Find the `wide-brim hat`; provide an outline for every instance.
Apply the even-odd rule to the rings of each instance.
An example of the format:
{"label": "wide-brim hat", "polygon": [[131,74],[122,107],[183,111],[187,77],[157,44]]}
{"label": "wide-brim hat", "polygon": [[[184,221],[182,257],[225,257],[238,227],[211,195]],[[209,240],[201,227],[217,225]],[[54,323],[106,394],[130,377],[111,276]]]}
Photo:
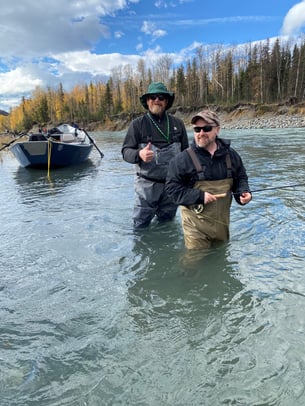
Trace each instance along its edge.
{"label": "wide-brim hat", "polygon": [[148,110],[147,100],[147,96],[151,94],[163,94],[167,96],[168,100],[167,107],[166,105],[166,110],[170,109],[173,104],[175,96],[174,92],[169,92],[165,85],[163,83],[159,82],[152,82],[149,86],[147,92],[140,97],[141,104],[142,104],[144,108]]}
{"label": "wide-brim hat", "polygon": [[191,120],[191,124],[195,124],[197,120],[201,118],[209,124],[215,124],[218,126],[220,126],[220,122],[219,118],[216,113],[210,110],[202,110],[194,116],[193,116]]}

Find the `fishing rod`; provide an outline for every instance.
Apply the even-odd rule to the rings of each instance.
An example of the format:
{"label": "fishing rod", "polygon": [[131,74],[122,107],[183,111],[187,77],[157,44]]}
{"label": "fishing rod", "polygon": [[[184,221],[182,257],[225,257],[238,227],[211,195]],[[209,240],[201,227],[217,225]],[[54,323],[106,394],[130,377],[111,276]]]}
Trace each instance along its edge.
{"label": "fishing rod", "polygon": [[[254,190],[250,190],[249,193],[264,192],[264,191],[273,190],[285,189],[289,188],[293,188],[303,186],[305,186],[305,183],[301,184],[296,184],[286,185],[275,187],[268,187]],[[228,194],[235,195],[239,195],[242,193],[238,192],[229,192],[225,193],[217,194],[214,195],[217,199],[226,197]]]}
{"label": "fishing rod", "polygon": [[[305,183],[301,184],[298,184],[284,185],[276,187],[268,187],[254,190],[250,190],[249,193],[253,193],[266,191],[271,190],[277,190],[282,189],[293,188],[303,186],[305,186]],[[238,192],[224,192],[226,193],[214,194],[214,198],[215,196],[217,200],[218,199],[224,198],[230,194],[231,196],[234,195],[239,195],[242,193]],[[197,205],[190,206],[195,213],[198,214],[202,213],[204,209],[204,204],[195,204]]]}
{"label": "fishing rod", "polygon": [[253,190],[250,191],[250,193],[260,192],[270,190],[275,190],[282,189],[293,188],[301,186],[305,186],[305,183],[301,184],[296,184],[286,185],[275,187],[269,187]]}
{"label": "fishing rod", "polygon": [[[251,193],[262,192],[270,190],[276,190],[292,188],[303,186],[305,186],[305,183],[297,184],[285,185],[274,187],[268,187],[252,190],[248,191]],[[239,194],[241,193],[232,193],[234,195]]]}

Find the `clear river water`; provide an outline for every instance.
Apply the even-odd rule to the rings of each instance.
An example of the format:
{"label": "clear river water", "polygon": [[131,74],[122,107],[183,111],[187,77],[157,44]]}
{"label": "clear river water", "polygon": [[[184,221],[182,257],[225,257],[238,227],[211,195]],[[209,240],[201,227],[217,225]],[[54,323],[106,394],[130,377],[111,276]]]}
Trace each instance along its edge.
{"label": "clear river water", "polygon": [[[5,150],[0,155],[0,363],[0,406],[106,406],[110,405],[163,406],[273,405],[300,406],[305,404],[305,213],[305,129],[222,130],[221,136],[232,139],[232,145],[241,155],[248,172],[251,189],[255,191],[250,205],[242,207],[233,202],[231,210],[231,237],[229,242],[215,246],[202,258],[194,258],[185,250],[179,213],[172,223],[159,225],[154,222],[147,231],[135,234],[132,225],[134,167],[122,161],[120,150],[124,133],[92,133],[105,156],[102,160],[95,149],[86,165],[52,171],[49,179],[45,170],[22,169],[10,152]],[[281,188],[293,184],[300,185],[293,188]]]}

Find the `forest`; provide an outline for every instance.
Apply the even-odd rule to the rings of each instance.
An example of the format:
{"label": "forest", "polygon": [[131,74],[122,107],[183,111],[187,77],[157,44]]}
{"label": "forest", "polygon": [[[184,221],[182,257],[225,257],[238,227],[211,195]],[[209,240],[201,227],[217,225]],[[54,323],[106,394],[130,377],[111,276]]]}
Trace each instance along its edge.
{"label": "forest", "polygon": [[154,62],[154,66],[146,66],[145,59],[139,59],[136,68],[130,65],[115,67],[106,81],[97,81],[75,85],[71,91],[65,91],[62,82],[55,88],[48,87],[44,89],[37,87],[28,98],[22,98],[19,105],[11,109],[8,116],[0,116],[0,131],[8,130],[13,132],[28,131],[36,124],[42,126],[64,122],[75,122],[84,128],[93,123],[106,124],[124,116],[130,119],[144,111],[138,98],[146,92],[148,86],[151,81],[160,81],[166,84],[169,90],[175,92],[175,106],[191,110],[196,110],[204,106],[220,106],[224,109],[229,109],[240,103],[252,103],[260,105],[281,104],[295,104],[304,102],[305,94],[305,39],[300,40],[298,44],[289,40],[283,41],[276,39],[272,43],[268,40],[253,44],[231,46],[230,48],[219,45],[211,46],[200,46],[195,50],[192,58],[177,66],[171,55],[164,55]]}

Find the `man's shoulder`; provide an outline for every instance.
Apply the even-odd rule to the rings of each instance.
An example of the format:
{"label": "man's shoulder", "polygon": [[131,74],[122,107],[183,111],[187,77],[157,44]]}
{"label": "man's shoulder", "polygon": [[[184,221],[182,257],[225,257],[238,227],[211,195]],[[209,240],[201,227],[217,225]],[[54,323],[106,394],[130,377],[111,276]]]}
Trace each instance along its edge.
{"label": "man's shoulder", "polygon": [[217,137],[217,140],[220,145],[225,148],[230,149],[231,147],[231,140],[229,139],[224,138],[220,137]]}
{"label": "man's shoulder", "polygon": [[136,117],[132,120],[132,123],[137,123],[141,122],[147,118],[147,114],[145,113],[142,114]]}
{"label": "man's shoulder", "polygon": [[147,114],[144,113],[144,114],[138,116],[133,119],[130,124],[129,127],[130,131],[132,129],[137,129],[139,130],[144,123],[148,121],[147,118],[148,120]]}
{"label": "man's shoulder", "polygon": [[184,125],[183,120],[176,116],[172,113],[167,113],[168,115],[171,119],[172,120],[175,122],[180,123]]}
{"label": "man's shoulder", "polygon": [[190,155],[188,151],[188,148],[191,148],[189,147],[179,152],[174,158],[175,160],[179,162],[183,162],[190,159]]}

